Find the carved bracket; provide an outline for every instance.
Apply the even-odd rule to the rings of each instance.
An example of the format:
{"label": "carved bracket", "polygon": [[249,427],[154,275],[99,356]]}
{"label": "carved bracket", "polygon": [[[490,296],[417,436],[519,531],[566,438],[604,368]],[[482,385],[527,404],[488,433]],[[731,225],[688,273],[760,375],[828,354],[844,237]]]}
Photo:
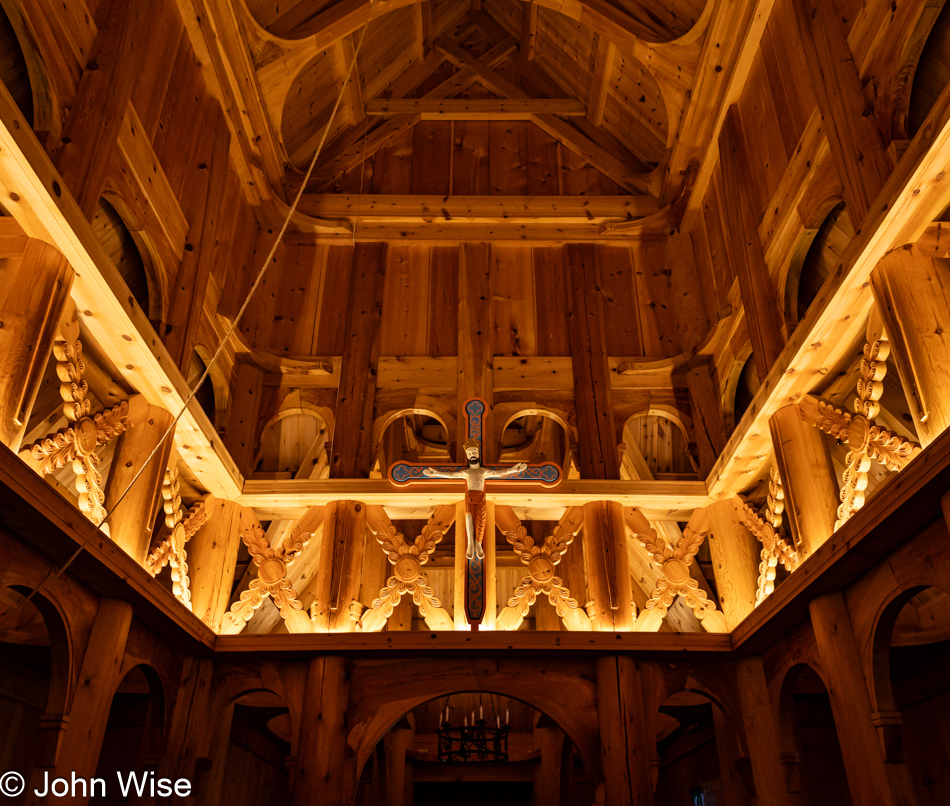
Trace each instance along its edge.
{"label": "carved bracket", "polygon": [[699,533],[687,527],[683,530],[683,537],[674,548],[669,547],[663,539],[659,537],[655,529],[651,528],[648,536],[636,532],[636,537],[651,555],[652,560],[659,567],[660,573],[657,584],[645,606],[646,610],[656,610],[664,619],[676,596],[683,596],[697,618],[702,620],[716,611],[715,603],[708,599],[706,592],[700,589],[696,580],[690,575],[689,568],[705,537],[705,532]]}
{"label": "carved bracket", "polygon": [[780,532],[784,507],[784,493],[778,470],[773,465],[770,476],[767,516],[763,520],[749,504],[744,503],[739,513],[743,524],[756,538],[762,545],[756,595],[756,607],[773,591],[777,565],[781,563],[790,573],[798,567],[800,559],[795,546]]}

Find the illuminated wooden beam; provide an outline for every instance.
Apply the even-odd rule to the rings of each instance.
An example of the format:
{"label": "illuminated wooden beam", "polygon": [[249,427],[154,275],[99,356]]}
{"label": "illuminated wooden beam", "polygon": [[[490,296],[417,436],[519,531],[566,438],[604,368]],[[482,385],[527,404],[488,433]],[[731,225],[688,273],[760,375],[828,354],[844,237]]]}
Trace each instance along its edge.
{"label": "illuminated wooden beam", "polygon": [[533,115],[582,116],[586,114],[585,104],[577,99],[540,99],[526,98],[504,99],[373,99],[366,102],[366,114],[384,116],[409,115],[420,115],[422,120],[528,120]]}

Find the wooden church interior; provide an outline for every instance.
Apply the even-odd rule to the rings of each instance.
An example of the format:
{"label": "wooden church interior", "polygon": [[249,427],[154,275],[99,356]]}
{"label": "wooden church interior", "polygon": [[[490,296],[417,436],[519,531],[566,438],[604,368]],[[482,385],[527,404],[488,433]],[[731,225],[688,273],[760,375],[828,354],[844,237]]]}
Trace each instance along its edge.
{"label": "wooden church interior", "polygon": [[[456,806],[946,804],[950,780],[950,183],[950,5],[938,0],[355,0],[0,0],[0,679],[0,771],[19,771],[28,786],[9,803],[54,803],[33,790],[47,777],[107,778],[132,769],[190,782],[189,796],[141,803]],[[475,427],[485,466],[558,466],[557,482],[487,481],[482,560],[467,559],[465,485],[421,477],[397,487],[393,467],[461,466]],[[441,739],[478,726],[505,738],[505,760],[446,756]],[[112,783],[106,797],[73,793],[71,803],[126,803]]]}

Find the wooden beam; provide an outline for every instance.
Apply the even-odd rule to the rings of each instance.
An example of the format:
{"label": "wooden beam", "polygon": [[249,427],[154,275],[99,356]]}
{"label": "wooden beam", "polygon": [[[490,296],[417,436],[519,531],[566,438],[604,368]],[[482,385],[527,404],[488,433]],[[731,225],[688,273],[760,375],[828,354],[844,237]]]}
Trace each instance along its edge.
{"label": "wooden beam", "polygon": [[690,402],[690,408],[699,458],[699,469],[702,477],[708,474],[726,443],[726,433],[722,400],[711,372],[711,368],[709,364],[696,367],[687,373],[687,385]]}
{"label": "wooden beam", "polygon": [[845,201],[852,221],[856,224],[864,220],[891,172],[891,166],[873,115],[867,114],[868,105],[853,55],[846,36],[845,23],[835,4],[818,0],[795,0],[794,5],[801,42],[826,130],[830,147],[844,190]]}
{"label": "wooden beam", "polygon": [[463,244],[459,251],[458,355],[457,433],[456,458],[464,462],[463,443],[467,440],[465,403],[472,398],[481,398],[488,407],[482,417],[482,460],[484,465],[496,462],[498,447],[493,440],[493,385],[490,275],[491,271],[490,246],[478,244]]}
{"label": "wooden beam", "polygon": [[599,126],[603,123],[605,108],[616,49],[615,42],[604,36],[598,36],[595,64],[587,110],[587,118],[594,126]]}
{"label": "wooden beam", "polygon": [[536,46],[538,14],[538,4],[531,2],[526,2],[523,7],[523,13],[520,43],[520,51],[523,59],[528,60],[534,59]]}
{"label": "wooden beam", "polygon": [[738,513],[741,502],[737,497],[716,502],[708,508],[710,530],[708,540],[714,566],[719,604],[729,629],[733,629],[754,610],[757,583],[757,564],[758,556],[756,541],[741,523]]}
{"label": "wooden beam", "polygon": [[730,256],[738,278],[741,296],[748,323],[754,357],[760,378],[765,378],[780,354],[785,342],[784,325],[775,290],[765,260],[757,225],[758,218],[754,213],[748,191],[753,181],[746,142],[738,114],[738,108],[734,106],[728,110],[719,138],[720,161],[722,173],[723,197],[720,202],[725,217],[731,217],[733,223],[727,234]]}
{"label": "wooden beam", "polygon": [[594,224],[609,218],[634,219],[646,217],[659,211],[657,200],[649,195],[593,196],[566,197],[562,196],[461,196],[304,194],[297,211],[308,216],[330,218],[354,217],[361,222],[411,221],[422,222],[436,218],[446,222],[475,222],[496,225],[542,220],[548,223],[587,222]]}
{"label": "wooden beam", "polygon": [[585,105],[577,99],[533,99],[529,98],[507,99],[462,99],[436,100],[424,99],[374,99],[366,102],[366,113],[370,115],[388,116],[403,115],[419,115],[421,120],[530,120],[533,115],[546,114],[568,117],[586,115]]}
{"label": "wooden beam", "polygon": [[594,630],[613,632],[631,630],[634,624],[632,584],[628,563],[626,531],[624,521],[623,507],[615,502],[603,501],[584,504],[584,534],[582,543],[584,552],[589,594],[594,604],[592,624]]}
{"label": "wooden beam", "polygon": [[[336,500],[357,500],[369,505],[380,505],[397,512],[404,509],[429,510],[437,506],[458,503],[460,496],[457,486],[430,484],[424,490],[396,489],[385,479],[289,480],[247,481],[238,503],[256,510],[261,520],[302,517],[311,506],[322,506]],[[631,481],[583,479],[563,481],[556,489],[542,492],[527,492],[504,488],[502,482],[495,482],[487,492],[488,500],[498,504],[522,508],[546,510],[579,506],[589,502],[607,500],[638,508],[651,520],[687,521],[693,510],[707,506],[712,502],[700,481]]]}
{"label": "wooden beam", "polygon": [[386,244],[358,244],[353,250],[353,269],[350,291],[345,344],[338,390],[335,422],[330,461],[330,478],[355,477],[367,477],[374,461],[371,452],[376,370],[383,289],[387,260],[388,248]]}
{"label": "wooden beam", "polygon": [[150,4],[140,5],[118,0],[111,0],[98,8],[97,18],[98,32],[66,119],[61,140],[52,153],[53,161],[85,217],[91,220],[103,188],[106,172],[136,80],[139,76],[141,57],[145,50],[143,44],[155,23],[158,6]]}
{"label": "wooden beam", "polygon": [[344,69],[348,69],[353,64],[346,87],[346,100],[352,112],[354,125],[360,124],[366,116],[361,81],[358,66],[355,62],[356,57],[352,34],[341,40],[342,45]]}

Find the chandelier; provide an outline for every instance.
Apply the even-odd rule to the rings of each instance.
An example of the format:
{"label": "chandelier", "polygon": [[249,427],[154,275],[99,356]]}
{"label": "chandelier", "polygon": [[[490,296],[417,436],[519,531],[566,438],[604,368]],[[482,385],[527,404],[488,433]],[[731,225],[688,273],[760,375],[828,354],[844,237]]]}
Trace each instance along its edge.
{"label": "chandelier", "polygon": [[463,725],[454,725],[450,722],[451,710],[448,705],[440,715],[440,723],[437,731],[438,739],[438,761],[443,762],[503,762],[508,760],[509,713],[506,709],[504,725],[499,714],[495,716],[495,725],[484,718],[484,708],[480,704],[478,720],[473,709],[470,717],[463,717]]}

